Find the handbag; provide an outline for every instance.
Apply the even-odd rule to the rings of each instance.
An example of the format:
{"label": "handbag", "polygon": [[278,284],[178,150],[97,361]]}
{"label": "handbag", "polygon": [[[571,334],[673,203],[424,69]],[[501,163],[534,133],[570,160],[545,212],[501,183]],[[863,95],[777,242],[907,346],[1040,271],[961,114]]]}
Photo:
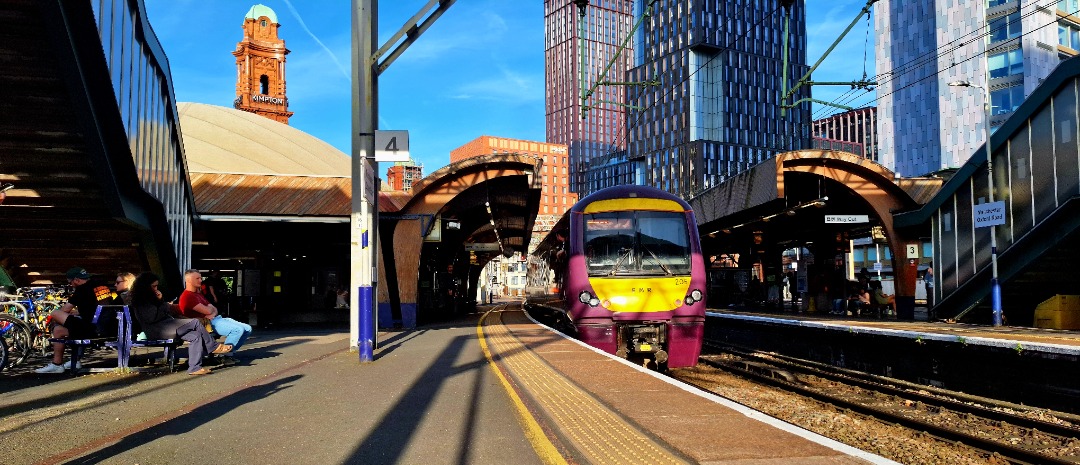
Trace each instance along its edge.
{"label": "handbag", "polygon": [[208,333],[212,334],[214,333],[214,329],[211,323],[211,319],[207,318],[200,318],[200,321],[204,326],[207,332]]}

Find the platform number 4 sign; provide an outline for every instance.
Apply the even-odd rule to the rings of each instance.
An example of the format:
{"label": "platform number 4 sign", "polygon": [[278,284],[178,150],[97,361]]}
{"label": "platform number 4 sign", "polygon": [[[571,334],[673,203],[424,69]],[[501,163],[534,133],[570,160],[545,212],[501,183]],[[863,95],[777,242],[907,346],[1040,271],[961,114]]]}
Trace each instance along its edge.
{"label": "platform number 4 sign", "polygon": [[918,244],[907,244],[906,246],[907,254],[906,252],[907,257],[905,258],[914,259],[919,258]]}
{"label": "platform number 4 sign", "polygon": [[407,130],[375,130],[375,162],[405,162],[410,160],[409,145],[409,134]]}

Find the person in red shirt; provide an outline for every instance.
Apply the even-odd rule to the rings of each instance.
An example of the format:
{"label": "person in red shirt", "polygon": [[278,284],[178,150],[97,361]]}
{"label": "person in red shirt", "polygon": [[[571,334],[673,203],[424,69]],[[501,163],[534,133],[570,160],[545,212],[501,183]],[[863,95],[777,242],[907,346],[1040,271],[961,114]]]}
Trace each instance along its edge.
{"label": "person in red shirt", "polygon": [[231,318],[222,317],[215,306],[211,304],[201,292],[202,277],[200,272],[194,269],[190,269],[185,272],[184,278],[185,282],[185,290],[181,295],[179,301],[180,313],[187,318],[198,318],[208,320],[212,328],[217,334],[225,336],[224,344],[233,346],[231,354],[241,347],[251,333],[251,326],[237,321]]}

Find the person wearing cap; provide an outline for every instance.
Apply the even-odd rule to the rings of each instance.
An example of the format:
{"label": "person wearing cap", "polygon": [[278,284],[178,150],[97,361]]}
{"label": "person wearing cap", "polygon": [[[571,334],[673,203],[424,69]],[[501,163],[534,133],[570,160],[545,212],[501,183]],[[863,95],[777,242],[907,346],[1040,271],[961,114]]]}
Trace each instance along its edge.
{"label": "person wearing cap", "polygon": [[[98,305],[112,305],[112,292],[108,285],[101,278],[93,276],[85,269],[80,267],[73,267],[67,271],[66,276],[70,285],[74,287],[74,291],[63,306],[52,313],[51,328],[52,338],[76,338],[80,339],[96,337],[96,330],[91,320]],[[38,373],[61,373],[70,368],[70,361],[62,365],[65,344],[54,342],[52,362],[34,371]]]}

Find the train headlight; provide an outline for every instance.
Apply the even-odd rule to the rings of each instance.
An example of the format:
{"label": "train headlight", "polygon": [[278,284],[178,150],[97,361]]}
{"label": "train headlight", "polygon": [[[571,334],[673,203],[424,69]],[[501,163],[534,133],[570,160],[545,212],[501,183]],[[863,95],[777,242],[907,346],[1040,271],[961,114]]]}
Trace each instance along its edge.
{"label": "train headlight", "polygon": [[690,293],[690,297],[696,302],[697,301],[701,301],[703,297],[703,293],[699,290],[695,289]]}
{"label": "train headlight", "polygon": [[693,304],[695,302],[692,298],[691,296],[687,296],[684,300],[683,302],[688,306]]}
{"label": "train headlight", "polygon": [[600,301],[597,297],[593,295],[587,290],[583,290],[579,295],[579,300],[581,303],[589,305],[591,307],[596,307],[600,305]]}
{"label": "train headlight", "polygon": [[579,295],[579,301],[584,304],[589,304],[590,300],[593,298],[591,294],[587,291],[582,291]]}

